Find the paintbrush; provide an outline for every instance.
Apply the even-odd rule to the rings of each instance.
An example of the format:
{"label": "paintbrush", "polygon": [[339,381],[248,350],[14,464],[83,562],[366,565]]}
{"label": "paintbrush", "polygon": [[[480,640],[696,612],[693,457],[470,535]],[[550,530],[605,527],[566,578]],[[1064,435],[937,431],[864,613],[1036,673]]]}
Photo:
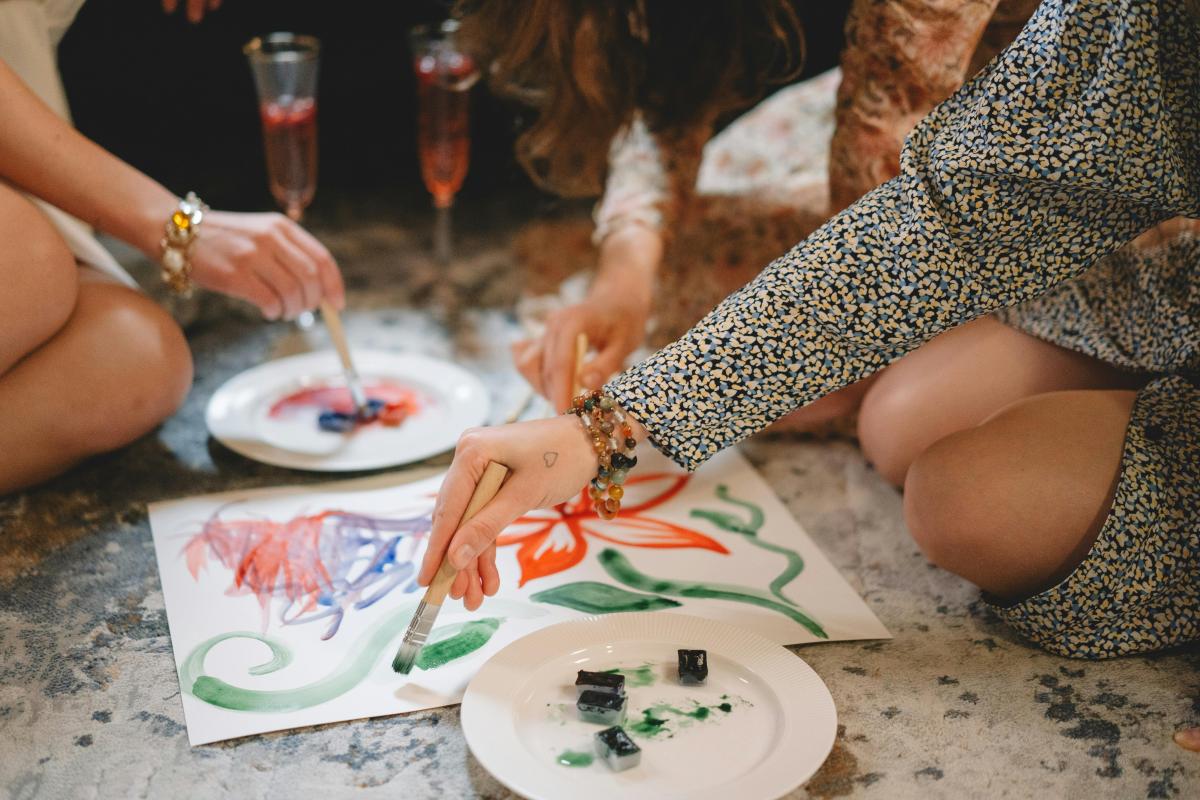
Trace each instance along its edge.
{"label": "paintbrush", "polygon": [[582,382],[582,372],[584,363],[589,347],[588,337],[585,332],[581,332],[577,335],[576,344],[576,349],[572,382],[572,399],[579,396],[584,390]]}
{"label": "paintbrush", "polygon": [[[410,673],[432,629],[443,602],[457,574],[457,570],[450,564],[448,548],[438,571],[428,587],[405,634],[392,664],[393,670],[403,674]],[[508,473],[508,467],[495,462],[489,462],[466,507],[459,526],[468,521],[497,494]]]}
{"label": "paintbrush", "polygon": [[322,300],[320,304],[321,313],[341,361],[346,382],[359,418],[366,419],[370,414],[368,399],[352,360],[350,351],[339,313],[327,300]]}

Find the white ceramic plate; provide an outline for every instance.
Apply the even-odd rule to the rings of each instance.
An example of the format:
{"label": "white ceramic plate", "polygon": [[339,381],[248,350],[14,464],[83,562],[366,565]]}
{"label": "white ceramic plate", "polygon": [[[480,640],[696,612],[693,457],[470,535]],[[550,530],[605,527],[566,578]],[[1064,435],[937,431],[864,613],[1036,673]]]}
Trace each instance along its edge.
{"label": "white ceramic plate", "polygon": [[208,403],[205,420],[211,434],[229,448],[249,458],[274,465],[305,470],[334,472],[377,469],[418,461],[452,448],[464,429],[485,423],[490,401],[479,379],[452,363],[423,356],[375,351],[354,351],[355,365],[366,386],[378,381],[399,384],[416,392],[421,398],[420,409],[395,428],[373,423],[347,435],[322,431],[316,426],[317,409],[309,413],[294,412],[281,419],[270,416],[271,407],[280,399],[308,387],[345,385],[335,350],[304,354],[269,362],[240,373],[221,386]]}
{"label": "white ceramic plate", "polygon": [[[512,643],[488,660],[466,689],[461,718],[468,746],[481,764],[510,789],[535,800],[599,800],[655,798],[763,800],[782,796],[807,780],[826,759],[836,736],[836,711],[830,693],[818,675],[801,658],[761,636],[736,627],[691,616],[648,612],[616,614],[554,625]],[[647,664],[649,669],[627,675],[628,717],[625,727],[643,751],[640,765],[615,773],[598,757],[587,766],[564,766],[558,760],[565,751],[593,753],[593,735],[604,726],[582,722],[576,718],[574,681],[577,670],[633,669]],[[680,648],[708,650],[709,674],[705,687],[680,686],[677,681],[677,652]],[[666,720],[651,737],[646,714],[653,720]],[[632,677],[638,675],[654,679],[648,686]]]}

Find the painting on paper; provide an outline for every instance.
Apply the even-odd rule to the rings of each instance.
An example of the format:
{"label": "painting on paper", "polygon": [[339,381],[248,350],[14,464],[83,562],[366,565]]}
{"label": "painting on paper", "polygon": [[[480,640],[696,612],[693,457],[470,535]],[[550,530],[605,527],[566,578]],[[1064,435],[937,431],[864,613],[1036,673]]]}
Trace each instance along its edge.
{"label": "painting on paper", "polygon": [[473,615],[448,602],[411,676],[394,674],[390,662],[421,594],[414,579],[430,533],[430,515],[441,476],[401,485],[386,477],[326,486],[233,492],[154,504],[150,515],[190,740],[194,745],[266,731],[430,708],[458,702],[471,677],[490,654],[533,630],[579,616],[637,611],[692,614],[744,626],[782,644],[888,637],[888,632],[819,551],[763,481],[737,452],[728,452],[690,476],[656,454],[647,454],[629,480],[620,517],[601,521],[584,495],[553,508],[531,512],[511,525],[497,541],[502,590]]}

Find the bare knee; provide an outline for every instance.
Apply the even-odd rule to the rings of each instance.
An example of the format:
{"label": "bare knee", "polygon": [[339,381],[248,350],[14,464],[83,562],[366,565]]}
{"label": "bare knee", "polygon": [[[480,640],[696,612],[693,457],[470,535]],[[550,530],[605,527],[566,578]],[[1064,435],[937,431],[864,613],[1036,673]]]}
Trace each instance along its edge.
{"label": "bare knee", "polygon": [[864,456],[883,477],[895,486],[903,485],[910,465],[928,443],[922,435],[925,417],[931,412],[918,387],[907,381],[894,379],[886,373],[867,393],[862,402],[858,423],[858,437]]}
{"label": "bare knee", "polygon": [[193,368],[190,351],[182,332],[168,314],[147,297],[124,287],[108,284],[85,284],[81,289],[77,314],[86,326],[90,345],[85,351],[95,361],[89,371],[95,382],[89,390],[90,402],[82,407],[88,409],[69,425],[70,434],[85,455],[116,449],[147,433],[180,407],[191,385]]}
{"label": "bare knee", "polygon": [[905,483],[905,515],[911,534],[930,561],[1003,598],[1024,597],[1060,582],[1084,559],[1107,517],[1118,477],[1125,430],[1135,394],[1127,391],[1080,391],[1042,394],[1012,403],[978,426],[948,435],[924,450],[909,468]]}
{"label": "bare knee", "polygon": [[59,233],[45,216],[31,202],[0,185],[0,214],[6,217],[0,224],[0,279],[4,287],[0,303],[0,373],[4,372],[24,356],[45,342],[63,327],[73,312],[78,293],[78,270],[74,257]]}
{"label": "bare knee", "polygon": [[986,589],[992,576],[985,569],[989,554],[1004,543],[1005,516],[1004,509],[1010,499],[1004,488],[988,478],[986,467],[981,462],[972,430],[951,435],[936,443],[915,458],[908,470],[904,482],[904,511],[908,530],[928,560],[940,567],[961,576]]}

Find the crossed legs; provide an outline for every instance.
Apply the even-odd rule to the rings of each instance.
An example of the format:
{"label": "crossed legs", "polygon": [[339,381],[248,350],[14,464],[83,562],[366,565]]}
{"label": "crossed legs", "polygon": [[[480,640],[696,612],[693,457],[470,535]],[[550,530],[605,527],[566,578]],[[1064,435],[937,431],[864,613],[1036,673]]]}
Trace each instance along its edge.
{"label": "crossed legs", "polygon": [[1122,454],[1124,438],[1140,379],[1083,355],[1048,343],[984,317],[943,334],[887,368],[870,383],[848,388],[862,397],[857,431],[865,455],[887,480],[904,488],[904,509],[909,529],[928,559],[999,597],[1017,599],[1052,586],[1072,571],[1089,552],[1111,505]]}
{"label": "crossed legs", "polygon": [[32,203],[6,185],[0,183],[0,284],[6,288],[0,294],[0,495],[45,480],[92,455],[121,447],[149,431],[178,408],[191,384],[191,355],[180,329],[152,300],[89,269],[81,269],[52,224]]}

